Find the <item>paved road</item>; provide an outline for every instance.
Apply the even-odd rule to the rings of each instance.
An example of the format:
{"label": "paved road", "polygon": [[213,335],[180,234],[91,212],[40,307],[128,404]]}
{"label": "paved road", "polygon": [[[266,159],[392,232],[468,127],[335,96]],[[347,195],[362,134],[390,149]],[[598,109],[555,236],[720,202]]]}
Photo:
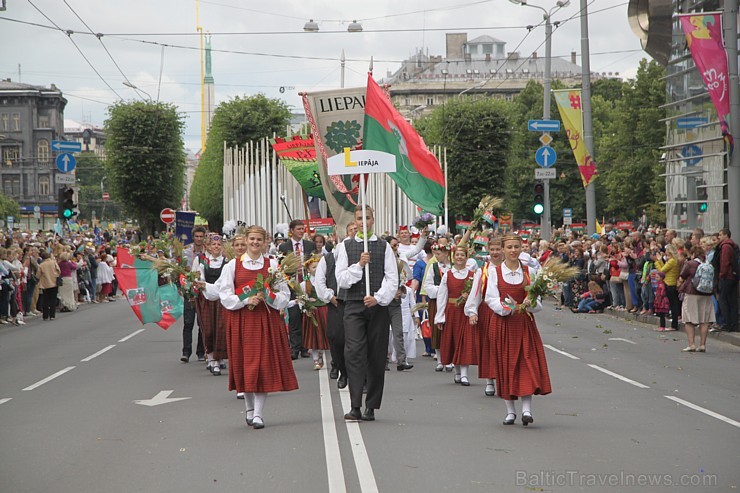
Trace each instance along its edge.
{"label": "paved road", "polygon": [[[534,398],[534,426],[503,426],[504,402],[483,395],[484,385],[475,378],[468,389],[454,384],[450,373],[435,373],[430,358],[419,358],[412,372],[387,372],[385,399],[374,423],[347,424],[341,419],[349,396],[328,379],[327,371],[313,371],[308,359],[295,362],[301,390],[268,397],[264,430],[252,430],[244,424],[244,404],[226,390],[227,378],[211,376],[199,362],[179,363],[181,323],[168,330],[138,325],[124,300],[113,304],[87,306],[74,314],[59,314],[55,323],[33,319],[26,327],[0,327],[0,492],[56,493],[220,491],[292,491],[515,492],[546,491],[566,492],[731,491],[740,486],[740,381],[737,377],[740,348],[711,340],[706,354],[684,354],[684,334],[658,334],[647,326],[602,315],[575,315],[546,308],[538,317],[554,387],[553,395]],[[169,398],[188,398],[152,407],[136,404],[169,390]]]}

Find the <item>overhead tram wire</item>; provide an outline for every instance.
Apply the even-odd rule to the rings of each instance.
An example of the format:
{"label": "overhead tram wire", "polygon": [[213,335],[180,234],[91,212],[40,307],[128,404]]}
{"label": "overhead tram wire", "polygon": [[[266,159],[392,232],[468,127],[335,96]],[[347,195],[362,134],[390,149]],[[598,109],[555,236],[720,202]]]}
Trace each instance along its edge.
{"label": "overhead tram wire", "polygon": [[118,93],[105,79],[86,56],[77,44],[72,37],[73,31],[65,31],[50,18],[38,7],[30,0],[27,0],[30,5],[52,24],[56,27],[56,29],[66,35],[73,44],[83,58],[106,86],[120,99],[124,99]]}
{"label": "overhead tram wire", "polygon": [[129,83],[140,98],[145,99],[141,94],[139,90],[132,84],[128,78],[124,73],[108,49],[102,39],[104,35],[101,33],[97,33],[88,25],[68,2],[67,0],[63,0],[64,3],[71,11],[90,32],[92,34],[97,38],[104,50],[107,54],[125,81]]}

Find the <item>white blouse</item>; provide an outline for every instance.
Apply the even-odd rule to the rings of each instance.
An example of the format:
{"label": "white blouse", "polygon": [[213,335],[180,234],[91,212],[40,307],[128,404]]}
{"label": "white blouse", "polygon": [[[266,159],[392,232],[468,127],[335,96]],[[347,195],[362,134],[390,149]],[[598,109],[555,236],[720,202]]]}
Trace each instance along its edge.
{"label": "white blouse", "polygon": [[447,280],[450,273],[458,280],[462,280],[466,279],[471,271],[466,267],[459,270],[452,266],[443,276],[437,293],[437,310],[434,322],[436,324],[444,324],[446,319],[445,313],[449,295],[447,284]]}
{"label": "white blouse", "polygon": [[[498,276],[494,266],[489,272],[485,302],[495,313],[501,316],[506,316],[511,314],[512,310],[506,307],[502,304],[500,294],[498,288]],[[524,277],[521,264],[516,270],[512,271],[503,263],[501,266],[504,279],[508,284],[519,284],[523,282]],[[542,304],[541,299],[538,299],[536,305],[526,308],[529,312],[534,313],[542,309]],[[538,271],[531,267],[527,267],[530,278],[533,281],[536,277]]]}
{"label": "white blouse", "polygon": [[[200,256],[196,256],[192,265],[192,271],[199,272],[199,281],[206,282],[206,286],[203,292],[205,298],[210,301],[218,301],[220,297],[218,290],[215,285],[216,284],[207,283],[205,277],[205,264],[200,263]],[[225,257],[222,255],[214,258],[210,253],[206,253],[206,257],[208,258],[210,266],[216,269],[220,268],[225,261]]]}
{"label": "white blouse", "polygon": [[[220,299],[222,304],[226,309],[234,311],[244,308],[247,304],[248,298],[242,300],[235,294],[234,287],[234,280],[236,265],[236,261],[241,261],[244,268],[248,270],[258,270],[262,269],[266,260],[270,262],[270,267],[274,269],[278,269],[278,260],[260,256],[257,260],[252,260],[246,253],[241,260],[234,259],[230,261],[225,265],[219,278],[215,284],[215,288],[219,294]],[[278,291],[274,291],[276,298],[270,302],[270,306],[277,310],[281,310],[287,307],[290,297],[290,292],[286,281],[279,285]]]}
{"label": "white blouse", "polygon": [[433,267],[435,264],[439,266],[440,275],[443,276],[450,268],[449,264],[445,264],[438,262],[429,263],[427,267],[427,271],[423,283],[423,287],[424,291],[430,299],[437,299],[439,287],[434,284],[434,278]]}

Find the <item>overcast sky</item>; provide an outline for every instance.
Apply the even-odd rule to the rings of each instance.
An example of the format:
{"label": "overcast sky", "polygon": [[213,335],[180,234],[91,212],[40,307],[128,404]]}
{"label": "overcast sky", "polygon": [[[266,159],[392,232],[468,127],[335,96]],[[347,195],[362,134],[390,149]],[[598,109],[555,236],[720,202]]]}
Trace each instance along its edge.
{"label": "overcast sky", "polygon": [[[340,77],[339,56],[343,48],[347,58],[345,87],[364,85],[371,55],[375,60],[375,74],[379,78],[400,67],[400,62],[422,47],[431,55],[445,55],[445,32],[468,32],[468,39],[486,34],[507,42],[507,52],[516,49],[525,57],[535,51],[544,56],[544,25],[528,31],[526,26],[541,23],[542,12],[534,8],[515,5],[506,0],[388,0],[362,1],[294,0],[250,1],[230,0],[200,1],[200,26],[212,33],[213,63],[217,102],[261,92],[272,98],[280,98],[302,112],[299,92],[339,87]],[[151,96],[175,104],[186,117],[186,147],[194,151],[200,147],[200,72],[195,0],[104,0],[96,2],[77,0],[8,0],[8,10],[0,13],[0,77],[22,82],[37,85],[57,84],[68,100],[64,118],[102,125],[106,117],[106,106],[121,98],[128,100],[148,97],[122,85],[126,78]],[[627,2],[623,0],[590,0],[589,7],[591,71],[618,73],[633,78],[640,59],[646,57],[627,22]],[[553,33],[553,55],[569,58],[571,50],[581,54],[579,0],[571,0],[571,4],[553,15],[553,21],[566,21]],[[303,33],[303,26],[311,17],[320,25],[319,33]],[[355,18],[363,25],[364,33],[347,33],[347,27]],[[530,4],[554,8],[556,1],[529,0]],[[69,37],[58,30],[26,24],[33,23],[76,32]],[[88,33],[102,33],[100,40]]]}

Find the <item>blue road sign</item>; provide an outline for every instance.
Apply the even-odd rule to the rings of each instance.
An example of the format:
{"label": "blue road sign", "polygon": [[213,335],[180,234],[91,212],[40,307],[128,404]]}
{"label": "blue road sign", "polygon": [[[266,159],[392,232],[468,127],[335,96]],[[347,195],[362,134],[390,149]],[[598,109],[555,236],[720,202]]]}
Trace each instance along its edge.
{"label": "blue road sign", "polygon": [[702,149],[698,146],[693,144],[685,146],[681,150],[681,156],[685,159],[687,166],[694,166],[699,163],[702,159]]}
{"label": "blue road sign", "polygon": [[677,128],[682,129],[691,129],[708,123],[708,117],[684,117],[677,119]]}
{"label": "blue road sign", "polygon": [[59,171],[63,173],[71,172],[75,169],[76,165],[76,160],[73,154],[67,153],[62,153],[57,156],[56,161],[56,165]]}
{"label": "blue road sign", "polygon": [[53,140],[51,145],[52,151],[77,152],[81,152],[82,148],[82,144],[80,142],[70,141],[61,141]]}
{"label": "blue road sign", "polygon": [[559,131],[561,124],[559,120],[528,120],[528,131],[548,132],[552,132]]}
{"label": "blue road sign", "polygon": [[572,217],[572,212],[573,212],[572,208],[563,208],[563,217]]}
{"label": "blue road sign", "polygon": [[548,168],[552,166],[556,163],[557,159],[557,155],[555,150],[548,146],[543,146],[536,151],[535,158],[536,162],[539,166],[544,168]]}

